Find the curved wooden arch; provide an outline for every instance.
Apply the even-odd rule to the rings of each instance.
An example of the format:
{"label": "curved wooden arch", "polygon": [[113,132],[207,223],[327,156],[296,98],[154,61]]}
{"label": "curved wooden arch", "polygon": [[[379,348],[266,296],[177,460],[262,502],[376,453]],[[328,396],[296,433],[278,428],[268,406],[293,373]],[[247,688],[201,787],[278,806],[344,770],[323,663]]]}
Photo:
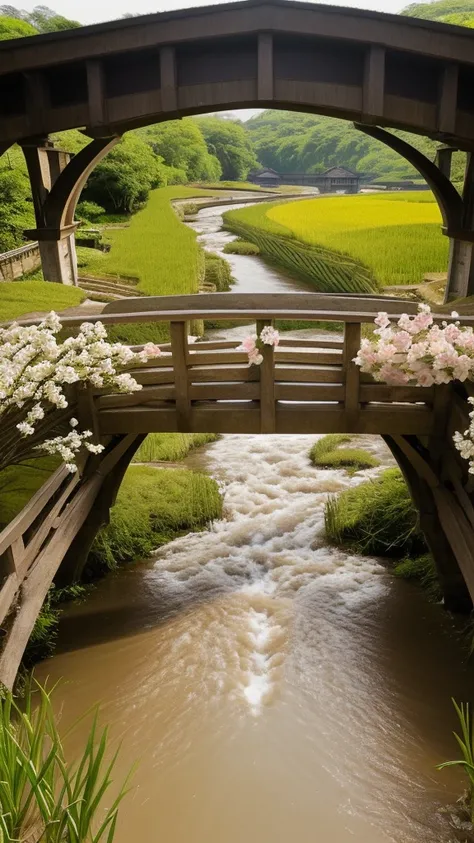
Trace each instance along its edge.
{"label": "curved wooden arch", "polygon": [[460,195],[449,179],[443,174],[439,168],[417,149],[399,137],[377,126],[371,126],[355,123],[357,129],[367,135],[385,144],[407,160],[420,174],[425,180],[435,196],[441,212],[446,233],[461,230],[463,219],[463,203]]}
{"label": "curved wooden arch", "polygon": [[474,104],[471,96],[474,35],[469,29],[374,12],[283,0],[247,0],[240,2],[137,17],[73,30],[0,44],[0,89],[18,89],[17,113],[3,115],[0,142],[41,135],[73,127],[87,126],[99,137],[115,128],[131,128],[185,115],[239,107],[278,107],[331,115],[359,122],[396,127],[443,139],[450,137],[460,144],[474,145]]}
{"label": "curved wooden arch", "polygon": [[76,155],[72,159],[59,176],[53,186],[43,206],[43,212],[46,227],[61,229],[66,226],[73,224],[76,206],[83,188],[89,176],[93,170],[106,154],[116,145],[120,138],[116,136],[111,138],[94,139]]}

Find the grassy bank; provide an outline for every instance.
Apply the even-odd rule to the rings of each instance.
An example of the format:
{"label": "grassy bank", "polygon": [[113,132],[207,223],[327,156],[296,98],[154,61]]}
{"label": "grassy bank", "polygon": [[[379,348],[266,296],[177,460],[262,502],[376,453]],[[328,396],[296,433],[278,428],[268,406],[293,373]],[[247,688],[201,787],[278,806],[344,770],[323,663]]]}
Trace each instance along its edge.
{"label": "grassy bank", "polygon": [[[224,214],[225,227],[245,240],[253,242],[258,246],[261,254],[313,283],[316,289],[320,291],[339,293],[368,293],[376,291],[379,286],[372,272],[361,263],[349,257],[320,246],[303,242],[297,238],[290,228],[270,216],[271,212],[283,208],[291,208],[290,216],[299,205],[300,201],[287,203],[263,203],[243,209],[229,211]],[[308,200],[325,204],[327,200]],[[307,206],[308,201],[302,203]]]}
{"label": "grassy bank", "polygon": [[4,528],[21,510],[28,502],[33,495],[46,481],[51,474],[58,468],[60,461],[58,457],[45,456],[17,465],[9,466],[0,473],[0,530]]}
{"label": "grassy bank", "polygon": [[110,524],[101,531],[94,543],[87,565],[87,577],[95,577],[115,568],[120,564],[146,556],[154,549],[186,532],[202,529],[212,520],[221,516],[222,503],[217,483],[206,475],[183,469],[157,469],[146,466],[132,466],[127,472],[111,514]]}
{"label": "grassy bank", "polygon": [[306,200],[269,207],[266,214],[272,225],[282,226],[299,240],[313,247],[319,246],[332,250],[342,257],[346,256],[364,265],[382,285],[407,284],[420,283],[426,273],[442,272],[446,270],[448,258],[448,242],[441,232],[441,215],[433,194],[428,191],[415,193],[405,192],[383,195],[344,196],[331,198]]}
{"label": "grassy bank", "polygon": [[345,468],[349,474],[357,473],[357,471],[376,467],[380,465],[380,461],[368,451],[362,448],[348,448],[343,446],[352,442],[353,438],[351,435],[343,434],[328,434],[317,441],[312,448],[310,452],[310,460],[316,467],[327,468]]}
{"label": "grassy bank", "polygon": [[388,469],[377,479],[364,482],[360,486],[344,491],[338,496],[329,498],[325,512],[325,525],[327,538],[333,543],[363,555],[384,556],[394,559],[393,572],[396,577],[418,583],[425,591],[430,599],[437,601],[443,597],[433,557],[428,551],[424,537],[419,527],[418,514],[412,502],[407,486],[399,469]]}
{"label": "grassy bank", "polygon": [[136,453],[133,462],[148,463],[165,461],[174,462],[184,459],[189,452],[204,445],[217,440],[220,436],[217,434],[193,434],[168,433],[164,434],[149,434]]}
{"label": "grassy bank", "polygon": [[84,292],[78,288],[37,280],[24,280],[26,281],[6,282],[1,283],[0,310],[0,321],[8,321],[18,318],[26,313],[41,312],[47,312],[54,309],[58,312],[70,307],[76,306],[84,300],[85,296]]}
{"label": "grassy bank", "polygon": [[[82,275],[95,275],[100,277],[136,279],[138,290],[148,295],[178,295],[198,292],[199,284],[204,278],[205,267],[203,253],[198,244],[196,233],[182,223],[171,203],[174,199],[183,199],[199,196],[213,196],[212,191],[178,186],[152,190],[147,206],[131,218],[130,224],[127,228],[109,229],[104,233],[104,239],[111,247],[109,252],[102,252],[92,249],[78,249],[79,270]],[[163,341],[168,335],[168,327],[158,324],[144,323],[140,325],[115,326],[110,333],[116,339],[137,344],[144,341]]]}
{"label": "grassy bank", "polygon": [[365,482],[359,486],[344,491],[337,497],[330,498],[326,506],[325,519],[326,534],[330,541],[345,546],[361,554],[391,556],[397,558],[419,555],[427,551],[426,545],[418,524],[418,516],[402,474],[398,469],[387,469],[379,478]]}

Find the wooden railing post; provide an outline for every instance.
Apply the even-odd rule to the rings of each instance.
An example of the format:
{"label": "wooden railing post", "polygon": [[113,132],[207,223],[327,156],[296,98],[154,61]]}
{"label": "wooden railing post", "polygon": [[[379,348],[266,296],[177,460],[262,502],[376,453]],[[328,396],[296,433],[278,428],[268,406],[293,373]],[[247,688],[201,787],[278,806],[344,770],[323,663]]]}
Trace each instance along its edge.
{"label": "wooden railing post", "polygon": [[[262,351],[263,361],[260,367],[260,425],[261,433],[266,434],[275,432],[276,428],[275,380],[275,352],[273,346],[265,345]],[[257,336],[259,336],[263,328],[267,326],[273,326],[273,320],[258,320],[256,324]]]}
{"label": "wooden railing post", "polygon": [[191,408],[188,374],[188,362],[189,356],[188,345],[187,322],[170,322],[170,328],[172,359],[175,387],[175,396],[177,423],[177,429],[181,432],[190,432]]}
{"label": "wooden railing post", "polygon": [[[360,407],[359,398],[360,376],[360,369],[353,361],[359,351],[361,342],[361,323],[345,323],[344,334],[344,347],[343,356],[344,378],[345,389],[344,396],[344,407],[350,429],[355,427],[357,420],[357,413]],[[346,432],[353,432],[349,430]]]}

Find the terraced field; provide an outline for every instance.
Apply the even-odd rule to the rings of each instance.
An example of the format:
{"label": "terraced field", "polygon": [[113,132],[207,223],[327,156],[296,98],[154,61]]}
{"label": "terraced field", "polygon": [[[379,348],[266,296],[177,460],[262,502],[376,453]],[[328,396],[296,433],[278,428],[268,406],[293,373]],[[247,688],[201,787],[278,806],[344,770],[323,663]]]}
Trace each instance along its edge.
{"label": "terraced field", "polygon": [[448,256],[448,240],[440,233],[441,216],[433,195],[428,192],[318,198],[285,203],[273,202],[229,212],[225,215],[225,223],[232,231],[258,244],[262,253],[311,279],[319,289],[334,292],[371,292],[383,286],[420,283],[426,273],[442,272],[446,269]]}

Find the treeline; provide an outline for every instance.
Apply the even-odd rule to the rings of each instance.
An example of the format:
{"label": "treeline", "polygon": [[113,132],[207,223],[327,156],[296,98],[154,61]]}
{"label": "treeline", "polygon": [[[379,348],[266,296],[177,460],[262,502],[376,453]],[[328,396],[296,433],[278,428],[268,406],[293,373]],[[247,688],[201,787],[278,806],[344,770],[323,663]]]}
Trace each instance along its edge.
{"label": "treeline", "polygon": [[[127,133],[93,171],[82,194],[77,217],[94,222],[102,213],[115,214],[131,214],[146,203],[150,190],[163,186],[199,182],[216,182],[222,178],[239,181],[246,178],[249,170],[258,164],[249,137],[242,123],[215,117],[205,117],[197,119],[189,118],[167,122]],[[0,252],[17,247],[23,243],[23,230],[35,226],[29,181],[22,152],[17,146],[0,156]],[[70,130],[51,137],[58,147],[76,155],[90,140],[78,130]]]}
{"label": "treeline", "polygon": [[80,27],[81,23],[58,14],[45,5],[36,6],[30,13],[10,5],[1,5],[0,10],[0,41],[9,39],[65,30]]}
{"label": "treeline", "polygon": [[402,14],[413,17],[437,21],[454,25],[474,27],[474,0],[438,0],[438,2],[420,3],[413,3],[403,10]]}

